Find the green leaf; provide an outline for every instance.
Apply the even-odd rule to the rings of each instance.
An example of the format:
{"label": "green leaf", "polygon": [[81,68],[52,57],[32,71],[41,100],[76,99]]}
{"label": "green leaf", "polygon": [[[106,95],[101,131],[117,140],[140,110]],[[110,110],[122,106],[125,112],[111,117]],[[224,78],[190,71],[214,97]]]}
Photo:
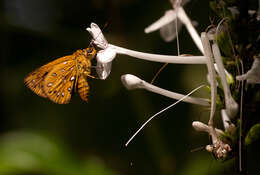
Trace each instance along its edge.
{"label": "green leaf", "polygon": [[108,167],[101,161],[97,161],[98,158],[94,159],[91,157],[87,157],[86,161],[83,162],[75,157],[65,146],[56,139],[52,139],[48,136],[31,132],[19,131],[5,134],[0,137],[0,174],[6,175],[29,174],[56,175],[84,175],[88,174],[95,175],[117,175],[114,171]]}
{"label": "green leaf", "polygon": [[258,123],[251,127],[246,136],[245,141],[245,145],[249,145],[253,143],[254,142],[259,139],[260,133],[260,123]]}
{"label": "green leaf", "polygon": [[216,39],[219,47],[226,57],[231,57],[232,59],[233,54],[232,47],[229,37],[228,33],[225,31],[224,33],[224,31],[220,33],[219,34]]}

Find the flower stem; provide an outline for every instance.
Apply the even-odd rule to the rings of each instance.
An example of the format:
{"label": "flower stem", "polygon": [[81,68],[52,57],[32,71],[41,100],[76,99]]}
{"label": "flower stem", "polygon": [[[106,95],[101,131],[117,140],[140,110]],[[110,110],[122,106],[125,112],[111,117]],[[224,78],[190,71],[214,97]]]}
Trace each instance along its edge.
{"label": "flower stem", "polygon": [[128,49],[127,49],[110,44],[109,45],[110,48],[115,49],[118,54],[122,54],[137,58],[150,61],[166,63],[185,64],[206,64],[206,57],[204,56],[175,56],[167,55],[153,54],[141,52],[135,51]]}

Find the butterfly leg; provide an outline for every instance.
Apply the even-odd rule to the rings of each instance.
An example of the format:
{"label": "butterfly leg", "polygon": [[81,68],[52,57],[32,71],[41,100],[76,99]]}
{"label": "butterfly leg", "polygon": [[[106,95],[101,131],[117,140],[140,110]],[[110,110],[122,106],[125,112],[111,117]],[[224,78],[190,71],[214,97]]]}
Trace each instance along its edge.
{"label": "butterfly leg", "polygon": [[94,79],[99,79],[99,78],[91,75],[88,75],[86,76]]}
{"label": "butterfly leg", "polygon": [[76,58],[76,72],[77,70],[76,74],[76,78],[74,84],[74,91],[76,94],[78,81],[79,77],[80,71],[78,68],[78,61]]}
{"label": "butterfly leg", "polygon": [[89,74],[91,73],[88,71],[84,71],[83,74],[85,77],[89,77],[93,79],[101,79],[97,77]]}

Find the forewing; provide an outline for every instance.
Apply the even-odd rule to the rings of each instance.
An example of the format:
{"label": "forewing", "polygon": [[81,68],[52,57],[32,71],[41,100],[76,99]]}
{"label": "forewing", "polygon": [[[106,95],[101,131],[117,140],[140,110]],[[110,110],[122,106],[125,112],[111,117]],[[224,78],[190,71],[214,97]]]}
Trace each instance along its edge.
{"label": "forewing", "polygon": [[43,90],[47,97],[52,101],[59,104],[66,104],[70,101],[73,90],[74,85],[77,78],[76,61],[75,59],[70,59],[70,60],[57,64],[46,76],[43,83]]}
{"label": "forewing", "polygon": [[70,59],[72,57],[70,56],[66,56],[55,60],[37,69],[29,74],[24,80],[25,83],[27,87],[33,91],[33,92],[42,97],[47,97],[44,91],[43,90],[43,81],[46,76],[54,67],[56,65],[62,62],[64,62]]}
{"label": "forewing", "polygon": [[78,92],[82,100],[88,102],[88,98],[87,98],[89,90],[89,86],[87,81],[85,77],[82,75],[80,75],[78,80],[78,84],[77,86]]}

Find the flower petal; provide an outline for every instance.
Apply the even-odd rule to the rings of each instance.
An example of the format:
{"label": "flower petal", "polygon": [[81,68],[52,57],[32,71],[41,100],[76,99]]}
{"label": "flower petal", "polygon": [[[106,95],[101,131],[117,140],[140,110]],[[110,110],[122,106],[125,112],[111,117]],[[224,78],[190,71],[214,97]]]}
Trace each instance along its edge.
{"label": "flower petal", "polygon": [[116,54],[115,50],[109,47],[108,46],[105,50],[101,50],[98,52],[96,57],[97,61],[97,67],[96,71],[100,79],[106,79],[109,75],[111,71],[112,65],[112,60],[115,58]]}
{"label": "flower petal", "polygon": [[114,49],[110,47],[105,48],[107,49],[101,50],[98,52],[96,57],[98,62],[104,63],[108,63],[112,61],[115,57],[116,56],[116,52],[115,49]]}
{"label": "flower petal", "polygon": [[[162,38],[163,38],[165,42],[169,42],[175,39],[177,34],[176,29],[176,20],[173,20],[172,22],[160,28],[160,34]],[[177,26],[178,34],[182,26],[182,24],[180,21],[177,25]]]}
{"label": "flower petal", "polygon": [[92,35],[94,44],[95,44],[99,47],[103,49],[107,48],[108,44],[108,43],[103,34],[101,30],[97,24],[93,23],[91,23],[90,28],[85,29]]}
{"label": "flower petal", "polygon": [[105,80],[109,75],[111,71],[112,66],[112,62],[105,63],[97,62],[97,64],[96,71],[100,79]]}
{"label": "flower petal", "polygon": [[174,10],[167,10],[164,15],[165,16],[163,16],[158,20],[146,28],[145,29],[145,33],[149,33],[157,30],[166,25],[170,23],[174,20],[176,19],[176,11]]}

